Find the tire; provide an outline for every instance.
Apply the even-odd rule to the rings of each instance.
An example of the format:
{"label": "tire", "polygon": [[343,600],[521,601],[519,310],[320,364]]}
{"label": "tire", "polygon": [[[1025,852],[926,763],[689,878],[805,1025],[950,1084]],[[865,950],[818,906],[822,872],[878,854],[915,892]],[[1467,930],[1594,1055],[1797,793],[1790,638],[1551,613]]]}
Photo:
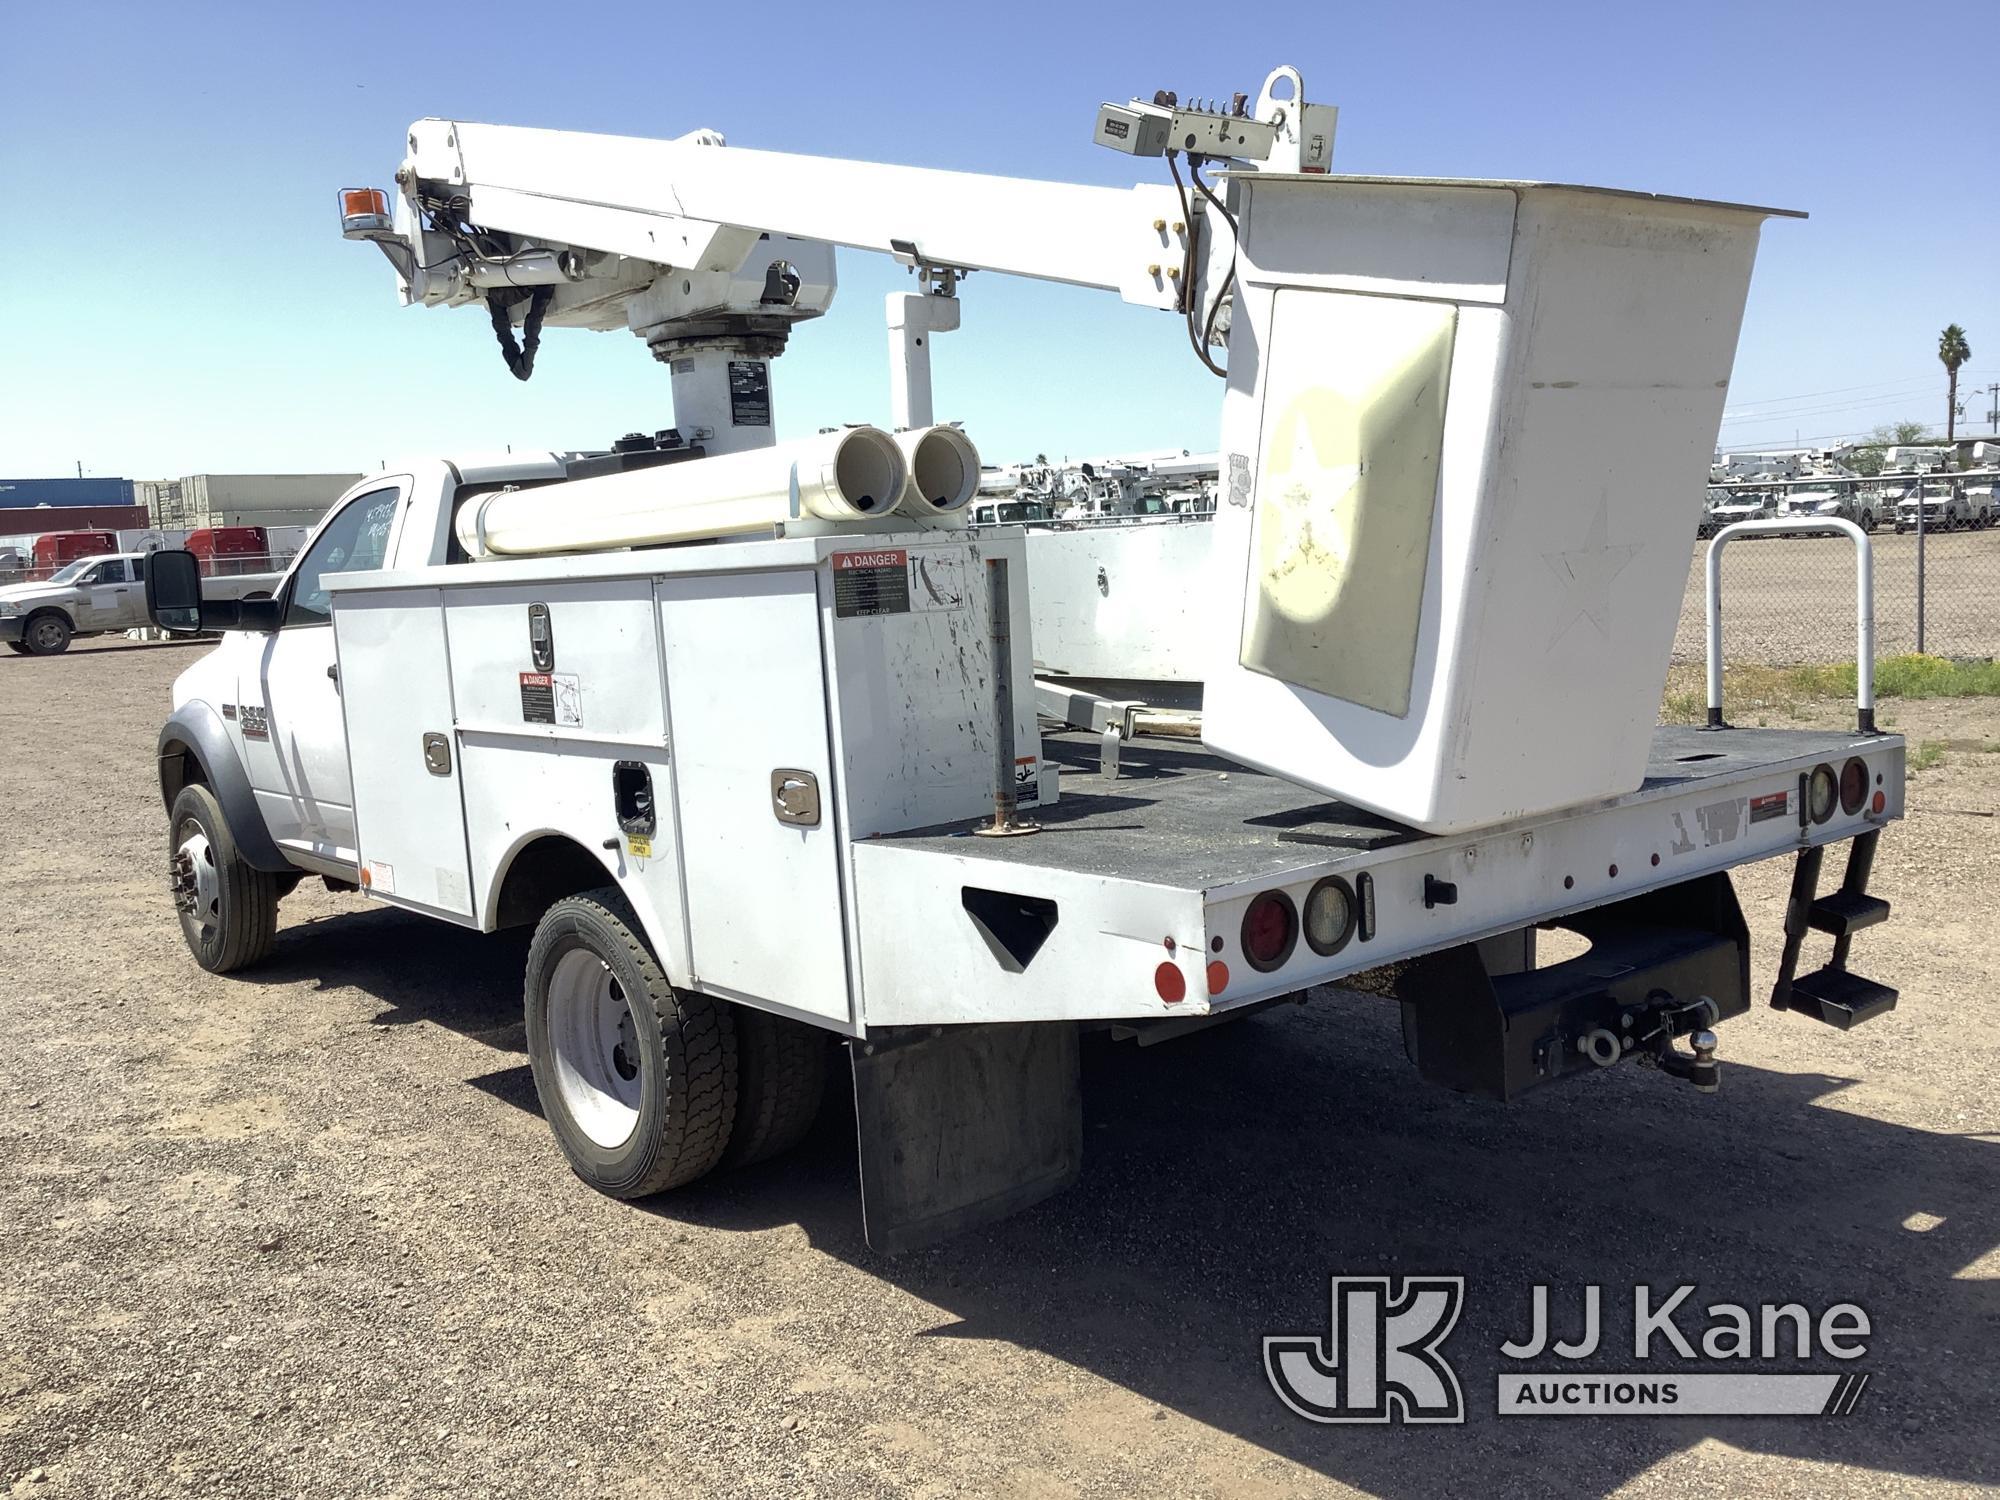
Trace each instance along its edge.
{"label": "tire", "polygon": [[30,617],[23,627],[23,644],[27,653],[37,656],[59,654],[67,650],[74,633],[73,627],[67,617],[56,611],[50,610]]}
{"label": "tire", "polygon": [[1875,522],[1872,512],[1864,510],[1860,518],[1860,525],[1864,533],[1872,533],[1875,528]]}
{"label": "tire", "polygon": [[29,649],[24,643],[11,641],[5,643],[10,651],[16,654],[29,654]]}
{"label": "tire", "polygon": [[268,954],[275,932],[281,877],[252,867],[240,855],[219,804],[207,786],[197,783],[182,788],[170,810],[168,849],[170,880],[183,934],[196,961],[210,973],[226,974],[256,963]]}
{"label": "tire", "polygon": [[724,1166],[748,1166],[774,1157],[797,1146],[812,1129],[824,1097],[828,1066],[828,1037],[815,1027],[746,1006],[734,1008],[738,1036],[739,1086],[737,1114],[731,1138],[721,1160]]}
{"label": "tire", "polygon": [[624,898],[614,886],[559,900],[543,915],[529,948],[524,989],[528,1050],[542,1110],[574,1172],[593,1188],[621,1200],[643,1197],[693,1182],[716,1166],[728,1144],[738,1104],[737,1032],[731,1006],[704,995],[677,992],[665,978]]}

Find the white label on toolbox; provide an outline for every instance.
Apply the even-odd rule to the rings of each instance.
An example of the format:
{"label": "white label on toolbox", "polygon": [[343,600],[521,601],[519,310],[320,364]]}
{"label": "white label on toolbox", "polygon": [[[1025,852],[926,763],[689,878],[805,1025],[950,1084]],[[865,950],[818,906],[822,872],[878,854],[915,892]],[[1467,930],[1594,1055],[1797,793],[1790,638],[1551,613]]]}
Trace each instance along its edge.
{"label": "white label on toolbox", "polygon": [[961,552],[938,549],[913,550],[909,555],[910,600],[918,611],[962,610],[966,602],[965,560]]}
{"label": "white label on toolbox", "polygon": [[363,885],[372,892],[383,895],[393,895],[395,891],[394,871],[392,866],[385,862],[371,860],[366,863],[363,872]]}

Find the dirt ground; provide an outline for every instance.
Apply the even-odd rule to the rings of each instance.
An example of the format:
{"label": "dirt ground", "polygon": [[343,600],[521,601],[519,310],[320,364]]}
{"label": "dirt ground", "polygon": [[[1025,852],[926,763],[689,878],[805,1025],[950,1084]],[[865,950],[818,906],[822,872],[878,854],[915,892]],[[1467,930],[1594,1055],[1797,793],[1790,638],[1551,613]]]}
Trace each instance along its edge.
{"label": "dirt ground", "polygon": [[[237,980],[207,977],[187,957],[169,904],[151,750],[171,679],[201,648],[115,643],[49,659],[0,658],[0,942],[0,1491],[19,1496],[1115,1495],[1526,1494],[1957,1495],[2000,1481],[2000,997],[1993,918],[2000,887],[2000,754],[1957,748],[1911,781],[1909,820],[1884,838],[1875,879],[1897,916],[1857,941],[1856,968],[1901,987],[1900,1008],[1852,1035],[1759,1007],[1722,1029],[1723,1089],[1712,1097],[1624,1068],[1500,1106],[1464,1101],[1416,1078],[1388,1003],[1341,992],[1170,1046],[1093,1048],[1086,1067],[1087,1161],[1081,1186],[994,1229],[896,1260],[869,1253],[859,1235],[852,1128],[837,1098],[803,1151],[642,1207],[597,1198],[569,1175],[537,1113],[519,1018],[520,937],[478,938],[308,884],[287,901],[271,963]],[[1530,1286],[1551,1284],[1570,1323],[1581,1285],[1604,1285],[1608,1315],[1635,1282],[1700,1284],[1700,1300],[1858,1302],[1872,1318],[1866,1398],[1846,1419],[1497,1419],[1498,1343],[1525,1333]],[[1467,1276],[1468,1307],[1449,1344],[1472,1414],[1464,1427],[1321,1427],[1285,1412],[1261,1374],[1261,1336],[1325,1330],[1328,1275],[1418,1272]],[[1910,736],[1976,747],[2000,736],[1992,700],[1886,706]],[[1766,990],[1786,870],[1776,861],[1739,877]]]}

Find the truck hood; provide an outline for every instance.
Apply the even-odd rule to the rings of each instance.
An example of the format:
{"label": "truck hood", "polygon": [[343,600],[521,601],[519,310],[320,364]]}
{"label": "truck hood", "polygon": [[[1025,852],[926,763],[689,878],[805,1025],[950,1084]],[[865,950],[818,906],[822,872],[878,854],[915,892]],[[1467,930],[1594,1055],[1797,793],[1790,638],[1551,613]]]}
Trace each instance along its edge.
{"label": "truck hood", "polygon": [[72,592],[69,585],[52,585],[46,582],[29,582],[0,587],[0,602],[20,604],[45,601],[58,602]]}

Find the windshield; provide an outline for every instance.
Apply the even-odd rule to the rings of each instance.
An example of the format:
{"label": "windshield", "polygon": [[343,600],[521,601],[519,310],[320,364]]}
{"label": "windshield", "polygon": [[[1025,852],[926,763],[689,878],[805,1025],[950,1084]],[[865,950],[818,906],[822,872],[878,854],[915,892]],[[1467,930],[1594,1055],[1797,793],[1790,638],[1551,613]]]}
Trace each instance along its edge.
{"label": "windshield", "polygon": [[94,557],[73,561],[51,576],[49,583],[68,583],[75,580],[101,559]]}

